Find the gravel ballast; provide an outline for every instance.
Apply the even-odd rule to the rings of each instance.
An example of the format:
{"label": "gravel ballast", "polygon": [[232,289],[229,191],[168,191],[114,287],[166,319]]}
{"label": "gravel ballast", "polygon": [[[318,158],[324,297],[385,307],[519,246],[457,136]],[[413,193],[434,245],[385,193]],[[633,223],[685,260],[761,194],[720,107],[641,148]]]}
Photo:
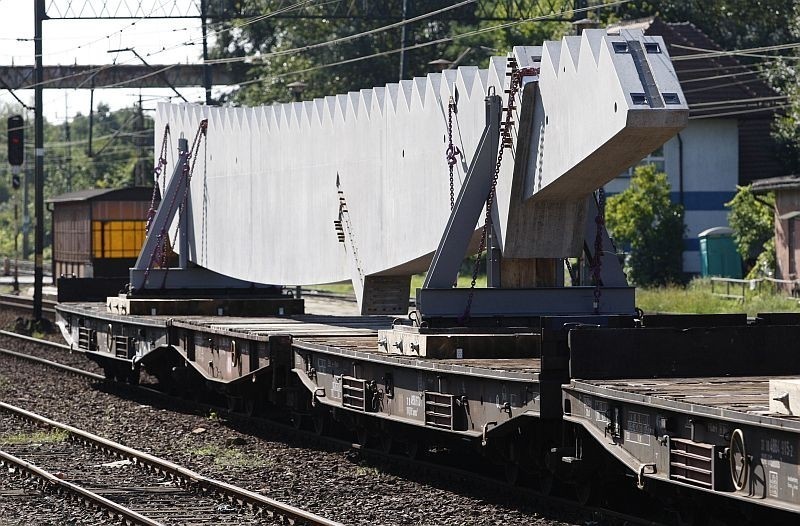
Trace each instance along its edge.
{"label": "gravel ballast", "polygon": [[[0,399],[7,402],[164,458],[204,474],[254,491],[346,524],[458,524],[549,525],[576,524],[562,521],[564,517],[546,516],[522,502],[514,502],[503,487],[492,488],[483,483],[473,484],[469,480],[455,481],[429,474],[423,476],[398,476],[366,461],[358,452],[330,450],[324,446],[290,443],[282,432],[261,424],[238,420],[229,421],[215,411],[200,414],[189,406],[181,408],[172,400],[72,377],[3,355],[0,360]],[[578,520],[577,516],[565,520]]]}

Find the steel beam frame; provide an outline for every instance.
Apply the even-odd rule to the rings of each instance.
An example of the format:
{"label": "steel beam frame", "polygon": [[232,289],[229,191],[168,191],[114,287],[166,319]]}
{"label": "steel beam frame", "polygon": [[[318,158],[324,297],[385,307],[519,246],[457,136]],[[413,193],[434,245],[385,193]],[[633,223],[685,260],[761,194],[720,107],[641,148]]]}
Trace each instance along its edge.
{"label": "steel beam frame", "polygon": [[[148,290],[193,289],[203,290],[216,289],[241,289],[270,288],[270,285],[262,285],[225,276],[201,267],[191,265],[188,257],[193,240],[189,233],[189,223],[190,203],[187,188],[189,181],[185,175],[189,156],[187,139],[181,137],[178,141],[179,157],[162,197],[161,203],[152,221],[148,235],[138,257],[134,267],[130,270],[130,284],[132,293]],[[165,247],[164,233],[168,232],[179,210],[179,268],[152,268],[152,256],[160,246],[163,251]]]}
{"label": "steel beam frame", "polygon": [[493,190],[492,183],[500,138],[501,97],[497,95],[490,95],[485,98],[486,110],[486,123],[477,148],[469,167],[465,182],[462,186],[425,280],[423,288],[447,288],[453,284],[458,275],[458,271],[474,233],[481,212],[489,194]]}

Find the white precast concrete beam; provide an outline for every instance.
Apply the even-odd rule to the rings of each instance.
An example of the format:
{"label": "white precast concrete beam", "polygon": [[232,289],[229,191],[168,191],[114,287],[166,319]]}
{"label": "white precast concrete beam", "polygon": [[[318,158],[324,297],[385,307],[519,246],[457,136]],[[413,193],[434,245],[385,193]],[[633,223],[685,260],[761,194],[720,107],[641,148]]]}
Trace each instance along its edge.
{"label": "white precast concrete beam", "polygon": [[[459,191],[484,125],[484,99],[490,86],[502,95],[508,84],[507,57],[493,57],[487,69],[464,67],[366,90],[297,103],[254,108],[209,108],[193,105],[158,105],[155,134],[159,136],[168,122],[174,139],[181,134],[192,140],[201,119],[208,118],[208,152],[201,150],[190,186],[194,240],[189,259],[196,264],[235,278],[262,283],[311,284],[352,279],[350,263],[332,222],[340,215],[336,182],[339,178],[352,224],[352,238],[364,276],[409,274],[426,270],[450,216],[448,168],[445,157],[448,99],[457,99],[453,138],[463,155],[455,167],[455,192]],[[522,91],[514,119],[514,150],[506,153],[497,190],[496,225],[505,257],[565,257],[582,246],[586,196],[664,142],[685,125],[688,111],[662,40],[631,31],[614,37],[598,30],[539,46],[514,48],[517,64],[541,68],[537,83],[528,83]],[[659,53],[645,53],[646,76],[631,54],[618,52],[613,45],[630,41],[660,45]],[[652,79],[659,93],[676,93],[678,104],[640,104],[636,94],[649,92],[642,79]]]}

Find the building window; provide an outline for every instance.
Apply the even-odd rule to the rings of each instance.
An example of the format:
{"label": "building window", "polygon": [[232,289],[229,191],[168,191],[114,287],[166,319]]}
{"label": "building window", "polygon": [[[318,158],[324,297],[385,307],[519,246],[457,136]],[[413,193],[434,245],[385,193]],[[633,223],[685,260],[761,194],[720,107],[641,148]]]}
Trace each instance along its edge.
{"label": "building window", "polygon": [[146,221],[129,221],[115,220],[113,221],[92,221],[92,253],[95,259],[116,258],[134,258],[138,256],[144,241]]}
{"label": "building window", "polygon": [[651,165],[649,164],[655,165],[657,172],[666,172],[665,167],[664,148],[662,146],[643,159],[638,163],[619,175],[622,178],[631,178],[636,167],[638,166]]}

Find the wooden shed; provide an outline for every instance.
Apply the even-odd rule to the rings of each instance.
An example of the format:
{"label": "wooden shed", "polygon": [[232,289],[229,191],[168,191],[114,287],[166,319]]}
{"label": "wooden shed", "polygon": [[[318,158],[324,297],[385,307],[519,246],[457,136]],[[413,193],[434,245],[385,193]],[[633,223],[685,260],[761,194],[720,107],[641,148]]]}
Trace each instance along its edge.
{"label": "wooden shed", "polygon": [[775,235],[776,257],[776,278],[798,282],[800,278],[800,223],[800,176],[795,175],[758,180],[752,183],[752,192],[757,193],[766,193],[771,191],[775,193]]}
{"label": "wooden shed", "polygon": [[118,189],[90,189],[59,195],[48,200],[52,211],[53,231],[53,277],[72,276],[80,278],[93,278],[127,277],[129,268],[134,264],[145,238],[146,217],[151,203],[152,189],[144,186]]}

